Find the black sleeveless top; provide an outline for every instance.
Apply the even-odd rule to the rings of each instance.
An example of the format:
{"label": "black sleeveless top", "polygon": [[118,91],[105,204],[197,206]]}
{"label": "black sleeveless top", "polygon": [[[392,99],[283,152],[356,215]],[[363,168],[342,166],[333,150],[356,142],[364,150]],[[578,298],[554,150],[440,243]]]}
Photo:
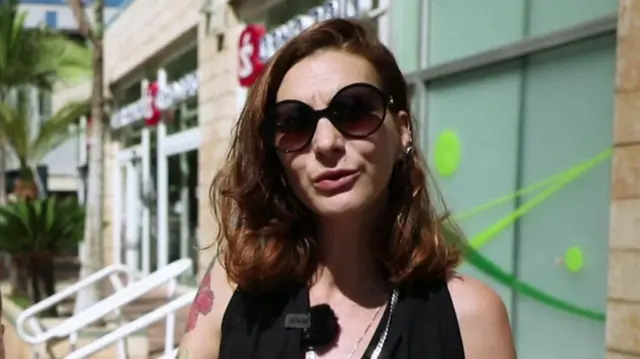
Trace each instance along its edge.
{"label": "black sleeveless top", "polygon": [[[304,359],[304,349],[301,344],[301,331],[288,329],[284,327],[285,316],[290,313],[306,313],[309,308],[308,288],[302,288],[294,292],[254,296],[248,294],[240,290],[236,290],[229,303],[223,318],[219,359]],[[463,346],[456,315],[446,282],[441,280],[400,289],[399,298],[391,316],[391,320],[387,336],[379,359],[464,359]],[[387,305],[387,309],[362,359],[369,358],[385,328],[390,309]]]}

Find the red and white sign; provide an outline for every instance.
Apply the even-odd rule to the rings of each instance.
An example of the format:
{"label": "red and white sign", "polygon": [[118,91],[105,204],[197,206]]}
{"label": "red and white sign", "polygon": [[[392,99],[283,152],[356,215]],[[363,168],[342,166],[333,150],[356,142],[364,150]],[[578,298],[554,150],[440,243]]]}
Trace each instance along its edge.
{"label": "red and white sign", "polygon": [[260,57],[260,42],[266,32],[264,26],[254,24],[250,24],[240,33],[238,49],[238,80],[241,86],[246,87],[250,87],[255,82],[262,71],[264,66],[264,64]]}
{"label": "red and white sign", "polygon": [[196,71],[188,74],[176,81],[162,87],[158,82],[151,83],[147,88],[146,95],[139,100],[120,109],[112,116],[110,121],[112,129],[118,129],[127,126],[140,120],[144,120],[145,124],[149,126],[155,125],[159,123],[162,117],[163,112],[167,110],[177,103],[196,95],[199,87],[198,77]]}
{"label": "red and white sign", "polygon": [[[156,125],[161,120],[162,112],[158,108],[156,101],[149,101],[150,111],[150,115],[144,118],[145,125],[150,126]],[[158,95],[159,91],[159,85],[157,81],[156,81],[149,84],[147,88],[147,97],[150,99],[156,99]]]}
{"label": "red and white sign", "polygon": [[239,62],[238,79],[241,86],[250,87],[255,81],[266,63],[274,54],[280,48],[288,41],[315,23],[334,18],[352,18],[360,16],[372,10],[373,0],[326,0],[323,4],[310,9],[306,14],[302,14],[273,29],[267,33],[262,25],[249,24],[241,34],[239,40]]}

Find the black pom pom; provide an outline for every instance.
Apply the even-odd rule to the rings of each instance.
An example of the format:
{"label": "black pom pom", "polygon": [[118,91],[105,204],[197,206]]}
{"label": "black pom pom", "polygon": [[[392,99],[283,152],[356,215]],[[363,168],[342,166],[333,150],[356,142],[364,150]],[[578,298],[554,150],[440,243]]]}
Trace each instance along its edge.
{"label": "black pom pom", "polygon": [[310,307],[310,316],[311,326],[303,331],[303,345],[307,348],[321,348],[333,343],[336,339],[339,332],[339,326],[336,315],[329,305],[325,304]]}

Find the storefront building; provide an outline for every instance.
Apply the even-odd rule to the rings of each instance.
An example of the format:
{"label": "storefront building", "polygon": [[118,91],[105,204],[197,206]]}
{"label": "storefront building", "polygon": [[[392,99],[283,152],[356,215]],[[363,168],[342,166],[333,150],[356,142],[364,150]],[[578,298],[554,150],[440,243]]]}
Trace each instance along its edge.
{"label": "storefront building", "polygon": [[[180,258],[189,257],[198,262],[196,235],[198,224],[198,150],[201,142],[200,131],[198,57],[198,28],[201,18],[200,1],[166,2],[161,3],[141,0],[133,2],[108,28],[105,35],[105,74],[109,93],[115,107],[109,120],[110,131],[105,164],[105,213],[108,225],[104,233],[106,263],[123,262],[146,274]],[[174,16],[179,16],[181,20],[176,22]]]}
{"label": "storefront building", "polygon": [[[470,243],[484,257],[479,261],[467,261],[461,270],[485,280],[500,293],[508,308],[520,358],[604,358],[630,358],[640,354],[639,291],[622,288],[639,281],[630,277],[640,259],[629,247],[638,248],[638,204],[627,202],[632,187],[638,195],[638,163],[637,148],[632,165],[629,147],[618,147],[622,137],[631,142],[628,104],[620,101],[628,96],[619,86],[630,81],[631,68],[623,39],[616,54],[616,28],[634,23],[627,12],[633,1],[621,1],[622,16],[618,17],[618,3],[607,0],[576,1],[498,0],[487,2],[410,0],[392,9],[391,42],[414,91],[414,116],[420,121],[423,148],[445,199],[468,236]],[[617,112],[614,90],[618,70]],[[636,54],[632,64],[639,65]]]}
{"label": "storefront building", "polygon": [[227,151],[230,133],[251,85],[265,60],[281,43],[315,21],[334,16],[368,17],[382,40],[392,48],[409,80],[413,94],[413,116],[418,120],[422,146],[443,196],[485,261],[465,263],[463,270],[488,282],[501,294],[509,309],[520,358],[602,358],[606,350],[615,359],[640,357],[640,282],[630,277],[640,260],[640,204],[640,127],[632,122],[640,101],[639,55],[640,41],[640,7],[634,1],[523,0],[461,1],[403,0],[335,1],[301,0],[223,2],[209,1],[136,0],[111,24],[106,33],[106,81],[115,104],[105,170],[107,228],[104,235],[106,262],[124,262],[146,273],[180,257],[192,257],[199,269],[183,282],[192,285],[209,264],[215,249],[197,250],[211,245],[217,230],[209,206],[209,186]]}

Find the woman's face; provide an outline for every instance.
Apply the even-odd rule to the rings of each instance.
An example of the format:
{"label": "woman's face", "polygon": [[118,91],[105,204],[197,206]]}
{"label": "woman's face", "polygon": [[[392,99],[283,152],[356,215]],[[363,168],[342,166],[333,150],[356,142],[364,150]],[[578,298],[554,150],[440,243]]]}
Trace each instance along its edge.
{"label": "woman's face", "polygon": [[[300,61],[287,72],[277,93],[277,103],[287,100],[297,100],[316,110],[330,109],[327,113],[340,108],[343,117],[327,115],[345,126],[342,132],[326,117],[320,115],[315,129],[307,145],[298,150],[290,152],[279,151],[279,158],[284,168],[288,186],[292,189],[296,197],[319,216],[334,219],[346,219],[344,215],[358,215],[383,203],[392,171],[396,162],[402,159],[405,149],[411,144],[410,119],[405,111],[390,114],[388,98],[382,103],[381,97],[365,85],[348,90],[344,87],[358,83],[369,84],[381,89],[380,80],[372,65],[362,57],[337,50],[319,52]],[[350,126],[361,126],[350,117],[363,111],[354,111],[352,104],[364,102],[377,109],[372,109],[382,120],[380,127],[368,136],[355,138],[343,133]],[[306,116],[297,116],[297,120]]]}

